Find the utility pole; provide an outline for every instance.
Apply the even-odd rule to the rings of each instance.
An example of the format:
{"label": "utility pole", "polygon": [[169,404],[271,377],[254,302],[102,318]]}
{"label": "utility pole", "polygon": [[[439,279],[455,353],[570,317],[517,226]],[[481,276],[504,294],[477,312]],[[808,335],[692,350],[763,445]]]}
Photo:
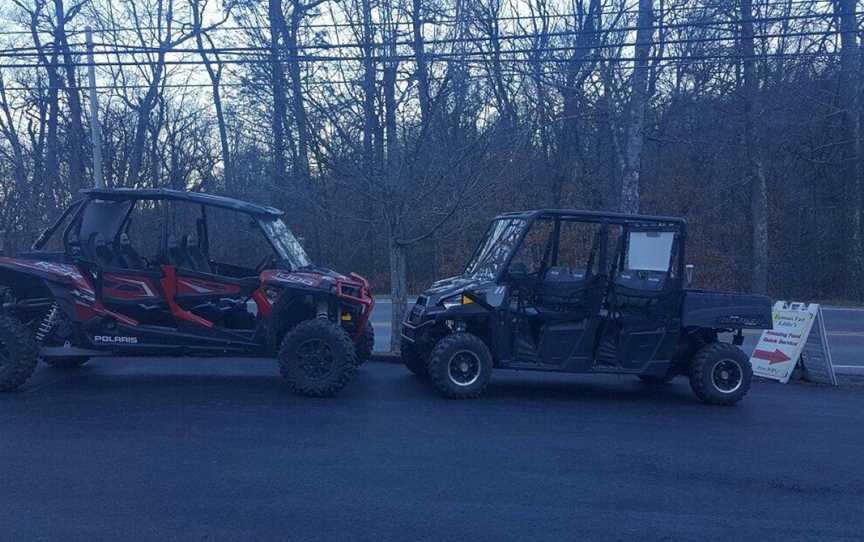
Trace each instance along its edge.
{"label": "utility pole", "polygon": [[88,64],[89,92],[91,120],[91,129],[93,156],[93,160],[94,184],[95,188],[105,188],[102,171],[101,129],[98,114],[98,103],[96,89],[95,67],[93,49],[93,43],[92,28],[88,25],[85,30],[86,34],[86,40]]}

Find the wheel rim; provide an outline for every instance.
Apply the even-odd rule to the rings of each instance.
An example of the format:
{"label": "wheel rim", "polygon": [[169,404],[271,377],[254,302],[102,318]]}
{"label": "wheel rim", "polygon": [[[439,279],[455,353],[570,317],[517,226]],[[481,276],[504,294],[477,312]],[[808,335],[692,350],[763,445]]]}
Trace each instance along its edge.
{"label": "wheel rim", "polygon": [[334,356],[331,347],[324,341],[320,339],[309,339],[300,344],[296,351],[299,367],[307,378],[317,380],[325,377],[332,371],[334,364]]}
{"label": "wheel rim", "polygon": [[456,353],[451,357],[448,363],[448,375],[451,381],[458,386],[465,387],[472,385],[479,379],[481,371],[481,363],[479,357],[471,351],[464,350]]}
{"label": "wheel rim", "polygon": [[731,394],[737,391],[741,386],[743,382],[743,372],[739,364],[731,359],[724,359],[719,361],[715,364],[711,374],[714,387],[720,392],[724,394]]}

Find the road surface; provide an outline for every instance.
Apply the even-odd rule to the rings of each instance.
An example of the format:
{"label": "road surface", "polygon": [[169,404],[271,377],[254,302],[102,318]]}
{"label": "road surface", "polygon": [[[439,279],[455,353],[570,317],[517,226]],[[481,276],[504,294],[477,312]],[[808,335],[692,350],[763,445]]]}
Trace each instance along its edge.
{"label": "road surface", "polygon": [[[831,349],[834,365],[841,365],[864,366],[864,309],[852,308],[822,307],[829,336],[829,344]],[[390,315],[392,308],[390,300],[386,298],[380,298],[376,303],[372,318],[376,333],[376,350],[385,351],[389,349],[390,335]],[[750,353],[758,340],[759,333],[748,333],[745,337],[744,349]]]}
{"label": "road surface", "polygon": [[4,540],[116,541],[121,540],[473,541],[664,540],[731,541],[861,540],[864,535],[864,430],[864,390],[855,388],[756,383],[747,399],[735,408],[697,404],[684,378],[662,388],[645,387],[633,378],[496,372],[485,396],[475,401],[443,400],[399,365],[369,362],[337,399],[313,400],[290,395],[281,381],[274,360],[205,359],[101,359],[75,373],[40,368],[22,392],[0,395],[0,536]]}

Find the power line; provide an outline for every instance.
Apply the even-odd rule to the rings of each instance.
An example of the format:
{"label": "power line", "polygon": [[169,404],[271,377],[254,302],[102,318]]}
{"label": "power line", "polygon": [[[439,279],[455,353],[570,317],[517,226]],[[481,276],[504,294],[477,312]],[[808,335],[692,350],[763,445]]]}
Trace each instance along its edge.
{"label": "power line", "polygon": [[[265,46],[222,47],[214,48],[176,48],[164,51],[157,48],[119,44],[110,44],[115,47],[121,47],[125,50],[104,50],[93,51],[97,55],[116,56],[142,54],[157,54],[162,52],[168,54],[242,55],[256,52],[270,54],[270,48]],[[837,34],[836,29],[822,32],[792,32],[755,35],[756,40],[774,39],[784,39],[814,37],[826,37]],[[700,38],[667,39],[662,41],[663,46],[698,43],[711,43],[740,40],[740,36],[713,36]],[[330,50],[363,48],[362,44],[347,43],[337,44],[306,45],[288,48],[290,50]],[[621,48],[635,46],[635,42],[624,42],[620,43],[602,43],[594,45],[581,45],[565,46],[569,50],[574,51]],[[0,52],[0,58],[39,58],[39,53],[13,52]],[[534,34],[504,35],[500,39],[513,40],[534,38]],[[377,44],[379,48],[397,46],[414,46],[412,41],[400,41],[390,44]],[[558,37],[579,35],[575,32],[561,32],[553,34]],[[464,41],[474,43],[486,43],[488,38]],[[446,41],[428,41],[425,45],[436,45]],[[71,54],[82,54],[81,50],[71,50]],[[106,48],[109,44],[98,44]],[[543,52],[543,48],[537,48],[538,52]],[[447,40],[447,44],[456,40]]]}
{"label": "power line", "polygon": [[[673,55],[657,59],[656,68],[662,68],[671,65],[677,66],[698,61],[741,61],[745,59],[738,55]],[[795,59],[812,59],[838,57],[839,52],[824,52],[820,53],[779,53],[754,56],[760,60]],[[361,85],[366,82],[364,78],[348,79],[305,80],[302,85],[309,87],[331,87],[335,85]],[[65,90],[67,86],[27,86],[19,85],[6,87],[4,91],[46,91],[52,89]],[[190,83],[160,83],[154,86],[160,88],[213,88],[212,83]],[[152,85],[144,84],[124,84],[119,86],[113,85],[97,85],[96,89],[102,91],[125,89],[149,89]],[[217,85],[221,88],[247,88],[265,86],[267,84],[257,83],[248,80],[239,82],[221,82]],[[504,67],[501,75],[530,77],[535,74],[527,69]],[[588,58],[586,62],[618,63],[626,59]],[[488,80],[488,75],[468,73],[460,76],[470,80]],[[485,65],[476,61],[461,62],[470,68],[485,69]],[[543,73],[544,84],[558,87],[563,86],[549,78],[549,74]],[[415,77],[396,78],[396,84],[414,83]],[[446,81],[448,77],[429,75],[429,81]]]}
{"label": "power line", "polygon": [[[445,17],[421,19],[422,24],[447,26],[460,23],[467,24],[482,22],[498,22],[560,20],[572,20],[576,13],[550,13],[543,15],[520,15],[489,17],[479,17],[475,15],[458,19],[454,17]],[[770,17],[755,17],[749,20],[735,19],[728,21],[715,21],[715,24],[752,22],[756,23],[786,20],[797,20],[833,17],[834,12],[822,12]],[[788,6],[821,4],[832,5],[834,0],[792,0],[787,2],[781,1],[767,2],[753,7],[784,8]],[[143,25],[135,27],[93,28],[93,34],[106,34],[122,32],[155,31],[163,31],[164,27]],[[348,22],[333,22],[322,23],[302,23],[298,26],[302,29],[324,29],[357,28],[359,24]],[[208,32],[240,31],[259,31],[268,27],[248,25],[222,25],[208,30]],[[600,11],[596,15],[621,15],[638,13],[638,8],[626,8],[622,10]],[[372,24],[377,29],[389,26],[412,26],[412,20],[390,22],[386,24],[378,22]],[[675,15],[686,14],[685,9],[691,11],[706,11],[706,5],[690,8],[670,10],[664,13]],[[0,35],[32,35],[32,30],[14,30],[0,31]],[[65,35],[70,36],[84,34],[84,30],[68,30]],[[184,22],[179,27],[184,30],[192,30],[193,26]],[[36,30],[39,34],[53,35],[53,30]],[[669,28],[677,22],[654,28]],[[586,12],[582,16],[588,16],[593,14]],[[698,21],[680,24],[694,24]],[[632,27],[626,30],[635,30],[638,28]]]}
{"label": "power line", "polygon": [[[763,60],[771,58],[807,58],[830,57],[838,55],[841,51],[828,51],[809,53],[761,53],[753,56],[733,55],[651,55],[639,58],[623,58],[619,57],[609,58],[595,55],[582,58],[580,62],[603,62],[617,64],[626,64],[642,61],[652,62],[675,61],[690,62],[700,60]],[[116,61],[98,62],[91,64],[97,67],[136,67],[161,65],[165,66],[198,65],[203,63],[199,60],[167,60],[163,62],[131,61]],[[426,56],[426,60],[445,60],[455,63],[471,63],[467,56],[477,56],[478,53],[450,53],[446,54],[431,54]],[[361,61],[365,58],[358,56],[351,57],[321,56],[305,56],[297,59],[301,62]],[[270,59],[232,59],[220,61],[224,64],[240,65],[271,64]],[[395,62],[414,59],[414,55],[377,56],[379,62]],[[40,68],[42,64],[0,64],[0,69],[21,68]],[[502,51],[502,54],[522,54],[536,51],[536,49]],[[504,62],[524,62],[524,58],[500,58]],[[565,63],[571,60],[551,58],[544,61],[552,63]],[[91,62],[74,63],[73,67],[89,67]],[[546,48],[547,52],[571,50],[568,48]]]}

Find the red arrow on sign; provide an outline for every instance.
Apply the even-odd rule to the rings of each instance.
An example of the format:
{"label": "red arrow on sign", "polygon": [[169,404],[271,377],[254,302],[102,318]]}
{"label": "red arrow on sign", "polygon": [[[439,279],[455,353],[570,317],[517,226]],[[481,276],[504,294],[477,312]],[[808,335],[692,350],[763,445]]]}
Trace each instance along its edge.
{"label": "red arrow on sign", "polygon": [[752,357],[769,361],[769,364],[773,364],[780,363],[791,360],[788,356],[778,349],[770,351],[755,349]]}

